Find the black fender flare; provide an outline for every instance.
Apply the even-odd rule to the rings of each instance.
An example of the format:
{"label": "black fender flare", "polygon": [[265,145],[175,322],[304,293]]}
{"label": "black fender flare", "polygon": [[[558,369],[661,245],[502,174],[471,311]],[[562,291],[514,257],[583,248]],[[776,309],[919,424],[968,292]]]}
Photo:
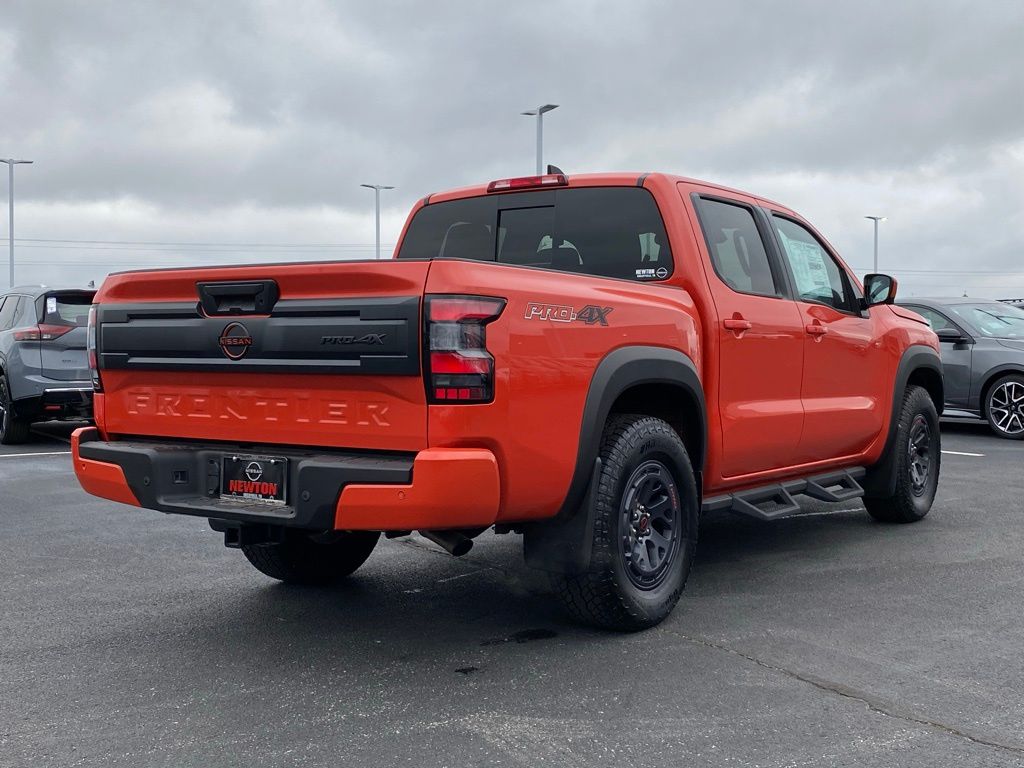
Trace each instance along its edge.
{"label": "black fender flare", "polygon": [[[914,372],[923,369],[929,369],[937,374],[941,383],[943,374],[941,359],[938,353],[932,347],[922,344],[914,344],[904,351],[898,365],[894,383],[890,422],[885,447],[879,461],[869,468],[863,484],[865,495],[873,497],[885,497],[894,493],[896,482],[896,459],[894,446],[903,399],[911,376]],[[941,415],[943,408],[943,398],[941,393],[935,405],[937,410]]]}
{"label": "black fender flare", "polygon": [[680,397],[689,398],[688,405],[699,420],[699,435],[691,437],[689,444],[699,446],[690,457],[696,472],[699,490],[707,448],[707,419],[704,392],[695,364],[687,355],[675,349],[645,345],[633,345],[616,349],[606,355],[598,365],[591,379],[584,406],[574,471],[563,503],[555,517],[525,527],[525,554],[528,565],[565,572],[578,572],[588,567],[590,559],[593,504],[588,503],[588,496],[600,474],[601,462],[598,454],[603,431],[616,399],[632,387],[648,384],[665,384],[680,390]]}

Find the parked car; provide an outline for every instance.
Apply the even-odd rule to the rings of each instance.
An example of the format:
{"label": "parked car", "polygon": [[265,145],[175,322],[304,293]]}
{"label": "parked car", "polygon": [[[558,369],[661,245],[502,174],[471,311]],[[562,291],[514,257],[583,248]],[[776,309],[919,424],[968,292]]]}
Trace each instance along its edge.
{"label": "parked car", "polygon": [[1010,439],[1024,439],[1024,310],[1005,303],[967,298],[914,298],[899,302],[925,318],[939,337],[945,382],[945,403],[947,408],[987,420],[996,435]]}
{"label": "parked car", "polygon": [[937,338],[918,314],[893,306],[896,283],[885,275],[869,275],[864,288],[821,235],[795,212],[779,204],[719,186],[661,174],[565,175],[553,172],[430,195],[413,207],[393,261],[278,264],[122,273],[105,280],[90,319],[98,424],[73,433],[74,468],[84,489],[101,497],[171,513],[203,516],[260,571],[285,582],[328,583],[350,574],[368,558],[382,531],[391,537],[417,530],[455,555],[466,553],[475,535],[489,528],[523,534],[527,563],[552,572],[560,597],[578,618],[605,627],[631,630],[656,624],[676,605],[693,561],[701,510],[726,510],[768,521],[802,512],[793,495],[838,502],[859,497],[878,521],[909,524],[925,517],[935,497],[941,460],[938,415],[944,399]]}
{"label": "parked car", "polygon": [[12,289],[0,296],[0,444],[16,444],[26,441],[32,423],[47,420],[92,418],[92,385],[86,350],[86,328],[89,309],[95,293],[92,289],[54,289],[43,286],[26,286]]}

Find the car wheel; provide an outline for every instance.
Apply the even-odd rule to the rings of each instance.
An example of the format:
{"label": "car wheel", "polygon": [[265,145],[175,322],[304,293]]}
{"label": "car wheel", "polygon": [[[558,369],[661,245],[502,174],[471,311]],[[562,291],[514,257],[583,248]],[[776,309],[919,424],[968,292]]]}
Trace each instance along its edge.
{"label": "car wheel", "polygon": [[554,575],[556,591],[575,618],[598,627],[633,632],[659,623],[671,612],[682,592],[693,561],[698,532],[699,506],[695,477],[687,451],[679,435],[663,420],[636,414],[612,417],[605,429],[600,450],[602,466],[594,499],[593,548],[589,570],[579,575]]}
{"label": "car wheel", "polygon": [[1024,375],[1012,374],[1003,377],[994,382],[987,393],[985,405],[985,415],[994,433],[1003,438],[1018,440],[1024,439]]}
{"label": "car wheel", "polygon": [[279,542],[242,545],[241,549],[248,560],[256,569],[270,577],[287,583],[310,585],[326,585],[335,583],[357,570],[367,559],[376,545],[380,534],[376,532],[337,532],[312,535],[302,531],[286,530],[284,540]]}
{"label": "car wheel", "polygon": [[31,423],[27,420],[18,418],[14,413],[11,402],[10,393],[6,378],[0,377],[0,444],[11,445],[24,443],[28,439]]}
{"label": "car wheel", "polygon": [[893,448],[896,452],[896,484],[892,495],[884,497],[865,497],[864,504],[870,515],[878,521],[894,523],[910,523],[923,519],[931,509],[937,489],[941,456],[941,442],[938,413],[926,389],[916,386],[908,386],[900,412]]}

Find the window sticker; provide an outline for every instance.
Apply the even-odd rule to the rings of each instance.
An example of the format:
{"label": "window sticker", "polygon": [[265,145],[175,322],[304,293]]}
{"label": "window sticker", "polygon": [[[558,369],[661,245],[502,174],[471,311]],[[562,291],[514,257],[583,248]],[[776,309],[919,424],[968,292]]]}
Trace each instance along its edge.
{"label": "window sticker", "polygon": [[48,297],[46,301],[46,313],[51,315],[57,313],[57,301],[56,297]]}
{"label": "window sticker", "polygon": [[832,290],[825,261],[825,255],[821,248],[815,244],[791,239],[782,234],[784,245],[791,257],[791,263],[796,281],[798,293],[802,296],[832,296]]}

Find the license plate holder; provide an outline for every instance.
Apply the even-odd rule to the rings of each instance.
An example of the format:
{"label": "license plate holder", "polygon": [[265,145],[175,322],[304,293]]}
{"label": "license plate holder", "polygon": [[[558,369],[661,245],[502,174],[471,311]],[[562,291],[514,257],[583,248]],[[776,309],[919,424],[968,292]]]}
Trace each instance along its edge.
{"label": "license plate holder", "polygon": [[227,500],[256,502],[274,505],[285,505],[287,497],[288,460],[283,457],[231,454],[222,455],[220,497]]}

